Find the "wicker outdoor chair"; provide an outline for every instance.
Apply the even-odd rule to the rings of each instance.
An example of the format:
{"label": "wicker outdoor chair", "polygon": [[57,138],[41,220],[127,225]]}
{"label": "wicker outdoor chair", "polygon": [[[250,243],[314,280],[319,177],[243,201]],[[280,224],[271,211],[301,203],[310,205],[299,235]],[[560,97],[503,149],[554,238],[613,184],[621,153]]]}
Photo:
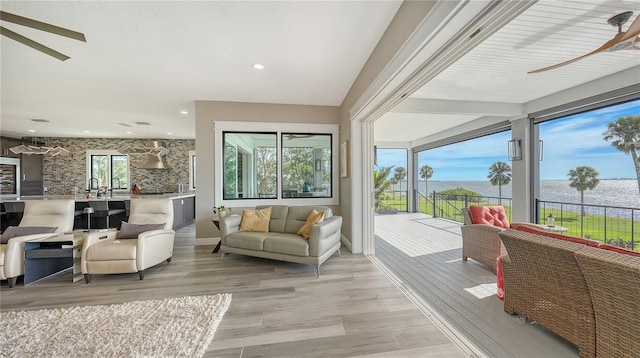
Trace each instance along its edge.
{"label": "wicker outdoor chair", "polygon": [[586,280],[581,271],[574,253],[588,247],[584,245],[511,229],[507,229],[499,234],[509,254],[501,258],[505,290],[504,310],[509,314],[520,313],[576,345],[582,358],[595,358],[596,348],[596,325],[592,303]]}
{"label": "wicker outdoor chair", "polygon": [[596,357],[637,357],[640,353],[640,315],[638,311],[638,300],[640,296],[640,258],[601,249],[587,247],[576,253],[576,258],[588,285],[595,314],[596,340]]}
{"label": "wicker outdoor chair", "polygon": [[463,208],[462,211],[464,218],[464,224],[461,228],[463,245],[462,252],[463,260],[466,261],[471,258],[491,268],[495,273],[497,268],[496,258],[506,255],[506,251],[498,234],[506,229],[484,224],[473,224],[468,208]]}

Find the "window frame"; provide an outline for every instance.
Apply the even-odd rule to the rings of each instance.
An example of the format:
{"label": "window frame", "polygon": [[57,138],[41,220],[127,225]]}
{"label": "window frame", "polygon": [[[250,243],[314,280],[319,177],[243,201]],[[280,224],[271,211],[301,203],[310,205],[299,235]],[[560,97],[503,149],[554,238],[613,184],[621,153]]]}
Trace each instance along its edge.
{"label": "window frame", "polygon": [[[215,171],[214,180],[214,206],[241,207],[249,207],[261,205],[339,205],[339,150],[338,146],[339,140],[339,124],[289,123],[261,122],[227,121],[214,121],[214,167]],[[276,151],[277,159],[276,168],[278,175],[276,193],[276,198],[269,198],[223,199],[223,153],[224,149],[223,132],[253,133],[257,132],[272,133],[276,134]],[[282,173],[282,133],[319,134],[331,135],[331,177],[332,197],[282,198],[282,181],[280,177]]]}
{"label": "window frame", "polygon": [[116,150],[99,150],[91,149],[86,151],[86,173],[85,171],[86,188],[93,190],[98,190],[91,188],[92,168],[92,156],[107,156],[107,168],[109,188],[111,188],[112,178],[112,156],[125,156],[127,159],[127,176],[126,181],[127,182],[123,183],[124,188],[118,189],[113,190],[118,191],[125,192],[129,190],[129,184],[131,181],[131,159],[129,155],[125,155],[121,153]]}

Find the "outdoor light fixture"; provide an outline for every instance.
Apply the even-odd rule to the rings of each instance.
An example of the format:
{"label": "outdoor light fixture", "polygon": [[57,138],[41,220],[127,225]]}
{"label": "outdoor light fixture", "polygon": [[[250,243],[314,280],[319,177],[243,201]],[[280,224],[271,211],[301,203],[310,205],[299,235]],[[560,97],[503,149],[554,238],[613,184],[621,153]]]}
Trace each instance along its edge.
{"label": "outdoor light fixture", "polygon": [[519,139],[513,139],[508,141],[508,150],[509,160],[513,161],[522,160],[521,140]]}
{"label": "outdoor light fixture", "polygon": [[377,156],[377,146],[374,146],[374,165],[378,166],[376,165],[378,165]]}
{"label": "outdoor light fixture", "polygon": [[316,172],[320,172],[322,169],[322,161],[321,159],[317,159],[315,162],[315,170]]}

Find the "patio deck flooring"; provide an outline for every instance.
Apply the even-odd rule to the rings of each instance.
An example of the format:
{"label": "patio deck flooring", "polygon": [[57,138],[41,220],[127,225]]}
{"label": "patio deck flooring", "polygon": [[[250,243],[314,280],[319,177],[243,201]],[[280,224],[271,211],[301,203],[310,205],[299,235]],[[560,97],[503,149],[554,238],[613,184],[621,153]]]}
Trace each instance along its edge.
{"label": "patio deck flooring", "polygon": [[416,213],[392,215],[378,215],[375,219],[376,249],[375,259],[382,263],[401,280],[400,285],[406,286],[448,325],[454,333],[460,335],[489,357],[579,357],[577,349],[560,337],[538,325],[504,312],[502,301],[496,297],[496,277],[490,268],[470,259],[466,262],[462,260],[462,241],[459,223]]}

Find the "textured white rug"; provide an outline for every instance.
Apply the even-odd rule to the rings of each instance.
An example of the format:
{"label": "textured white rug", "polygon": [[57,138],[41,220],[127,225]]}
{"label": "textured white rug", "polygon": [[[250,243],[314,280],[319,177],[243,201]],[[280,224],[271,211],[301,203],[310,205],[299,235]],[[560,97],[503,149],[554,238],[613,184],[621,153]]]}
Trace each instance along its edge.
{"label": "textured white rug", "polygon": [[102,306],[79,306],[66,308],[23,311],[2,312],[0,318],[0,356],[5,357],[202,357],[213,338],[216,330],[231,302],[231,294],[220,294],[211,296],[191,296],[158,300],[138,301]]}

